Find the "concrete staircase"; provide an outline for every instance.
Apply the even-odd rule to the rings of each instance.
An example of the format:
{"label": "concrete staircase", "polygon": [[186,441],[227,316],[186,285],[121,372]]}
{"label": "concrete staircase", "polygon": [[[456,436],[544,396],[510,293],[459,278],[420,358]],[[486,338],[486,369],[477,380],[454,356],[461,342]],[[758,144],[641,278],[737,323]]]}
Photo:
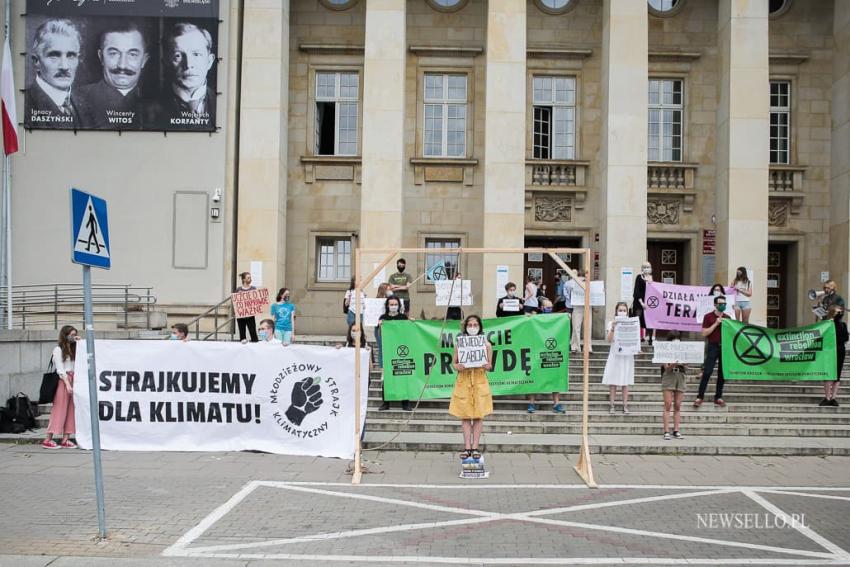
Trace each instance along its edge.
{"label": "concrete staircase", "polygon": [[[663,441],[661,415],[663,404],[658,365],[651,364],[651,349],[637,357],[635,385],[630,388],[630,415],[624,415],[618,400],[616,414],[609,414],[608,387],[600,384],[609,346],[595,343],[590,366],[589,432],[591,452],[606,454],[799,455],[850,455],[850,401],[838,407],[818,407],[823,395],[822,382],[783,382],[727,381],[724,396],[727,406],[721,409],[712,405],[714,381],[710,384],[705,403],[698,411],[691,406],[698,387],[700,368],[691,367],[682,415],[682,440]],[[560,396],[567,414],[553,414],[551,396],[537,396],[537,413],[526,413],[527,402],[521,397],[501,397],[494,400],[495,413],[485,420],[482,449],[492,452],[557,452],[576,453],[580,446],[581,421],[582,368],[580,358],[570,364],[570,391]],[[374,449],[420,451],[455,451],[461,448],[462,439],[458,420],[448,414],[448,400],[422,400],[414,413],[401,411],[397,402],[390,411],[376,411],[381,402],[381,372],[376,370],[372,373],[364,448]]]}

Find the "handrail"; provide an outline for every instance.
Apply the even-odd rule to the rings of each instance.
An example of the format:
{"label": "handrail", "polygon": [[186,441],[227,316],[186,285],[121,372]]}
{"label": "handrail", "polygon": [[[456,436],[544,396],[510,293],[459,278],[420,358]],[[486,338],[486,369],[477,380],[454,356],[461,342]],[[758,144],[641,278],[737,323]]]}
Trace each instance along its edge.
{"label": "handrail", "polygon": [[[200,326],[201,320],[211,315],[213,316],[215,326],[213,331],[205,336],[202,340],[207,340],[210,336],[214,336],[217,341],[219,330],[226,325],[231,323],[235,319],[229,313],[232,298],[228,295],[218,303],[208,309],[190,321],[187,325],[190,330],[194,324],[195,341],[200,339]],[[220,316],[219,311],[226,303],[228,306],[226,313],[221,315],[227,317],[224,323],[220,325],[218,321]]]}
{"label": "handrail", "polygon": [[[51,283],[42,284],[12,285],[12,301],[13,305],[12,322],[19,321],[21,329],[47,323],[52,320],[52,328],[59,328],[60,315],[71,315],[75,321],[83,319],[84,287],[78,283]],[[157,299],[152,292],[153,286],[135,286],[131,284],[92,284],[92,303],[96,307],[95,316],[115,316],[116,323],[122,320],[125,328],[129,326],[130,312],[145,312],[146,326],[150,328],[152,307],[156,305]],[[4,316],[9,297],[5,294],[0,292],[0,304]],[[112,305],[116,309],[107,309]]]}

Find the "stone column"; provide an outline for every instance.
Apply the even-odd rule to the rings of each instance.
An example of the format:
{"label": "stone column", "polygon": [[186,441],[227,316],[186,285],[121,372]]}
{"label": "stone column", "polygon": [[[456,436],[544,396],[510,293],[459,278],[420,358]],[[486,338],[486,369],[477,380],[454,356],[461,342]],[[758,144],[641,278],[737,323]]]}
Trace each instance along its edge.
{"label": "stone column", "polygon": [[[524,244],[525,149],[526,131],[526,0],[489,0],[487,21],[484,178],[484,233],[483,246],[491,248],[522,248]],[[495,290],[496,266],[509,265],[509,277],[521,292],[524,284],[523,257],[519,254],[485,254],[483,261],[482,312],[484,316],[494,316],[497,297],[504,294],[504,290]]]}
{"label": "stone column", "polygon": [[621,268],[630,266],[636,275],[646,256],[647,219],[648,39],[648,15],[646,3],[629,0],[604,0],[602,69],[603,79],[603,116],[601,151],[601,220],[600,243],[602,276],[606,281],[606,311],[610,313],[621,298]]}
{"label": "stone column", "polygon": [[754,273],[751,323],[766,325],[766,280],[768,237],[769,98],[767,92],[769,81],[768,37],[768,3],[743,0],[719,0],[718,38],[720,94],[717,112],[717,180],[716,203],[717,231],[717,281],[726,284],[730,282],[738,266],[745,266]]}
{"label": "stone column", "polygon": [[850,293],[850,3],[836,0],[834,8],[834,33],[832,101],[831,164],[831,207],[829,245],[829,268],[831,277],[838,283],[839,293],[846,299]]}
{"label": "stone column", "polygon": [[[249,271],[251,261],[262,261],[263,271],[262,285],[273,293],[284,285],[287,193],[289,40],[290,1],[270,2],[258,0],[245,0],[242,46],[241,101],[239,112],[240,136],[238,180],[239,184],[237,230],[237,272]],[[230,281],[231,289],[236,282]]]}
{"label": "stone column", "polygon": [[[363,105],[361,211],[359,247],[364,248],[395,248],[402,247],[404,167],[404,122],[406,43],[406,0],[368,0],[366,7]],[[382,260],[386,254],[364,255],[361,259],[361,274],[364,278],[372,270],[373,264]],[[387,266],[387,275],[395,272],[395,260]],[[415,267],[415,258],[408,258],[408,268],[412,271]]]}

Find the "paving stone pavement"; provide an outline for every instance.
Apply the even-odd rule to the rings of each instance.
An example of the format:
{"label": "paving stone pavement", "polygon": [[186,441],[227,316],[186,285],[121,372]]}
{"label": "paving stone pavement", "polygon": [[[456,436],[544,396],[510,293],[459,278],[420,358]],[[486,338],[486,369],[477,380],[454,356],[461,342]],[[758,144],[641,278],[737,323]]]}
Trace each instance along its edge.
{"label": "paving stone pavement", "polygon": [[[156,453],[104,452],[104,464],[108,541],[97,542],[91,453],[75,450],[47,451],[32,445],[0,445],[0,494],[4,494],[0,526],[0,567],[160,566],[351,565],[526,564],[676,564],[702,559],[729,564],[850,564],[850,457],[739,457],[606,455],[593,458],[598,490],[587,489],[573,470],[575,455],[539,454],[488,454],[489,480],[459,480],[456,456],[445,453],[365,453],[367,472],[360,487],[352,487],[343,460],[250,453]],[[779,525],[775,512],[804,516],[801,529]]]}

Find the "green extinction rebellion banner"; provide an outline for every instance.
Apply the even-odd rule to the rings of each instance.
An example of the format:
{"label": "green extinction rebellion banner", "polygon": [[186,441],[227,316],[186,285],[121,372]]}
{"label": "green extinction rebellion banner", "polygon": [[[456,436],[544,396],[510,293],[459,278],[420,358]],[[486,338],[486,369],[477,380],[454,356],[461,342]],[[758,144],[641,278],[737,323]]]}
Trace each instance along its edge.
{"label": "green extinction rebellion banner", "polygon": [[[568,390],[570,320],[564,313],[531,316],[518,316],[484,320],[484,331],[493,348],[494,368],[487,373],[493,395],[544,393]],[[381,328],[382,336],[384,375],[384,394],[387,400],[418,399],[421,391],[423,399],[450,398],[456,377],[453,367],[454,340],[459,331],[459,322],[449,322],[440,337],[441,321],[385,321]]]}
{"label": "green extinction rebellion banner", "polygon": [[834,380],[837,366],[835,327],[831,320],[804,327],[789,329],[771,329],[742,323],[732,320],[724,320],[721,327],[722,339],[722,358],[725,379],[776,380]]}

